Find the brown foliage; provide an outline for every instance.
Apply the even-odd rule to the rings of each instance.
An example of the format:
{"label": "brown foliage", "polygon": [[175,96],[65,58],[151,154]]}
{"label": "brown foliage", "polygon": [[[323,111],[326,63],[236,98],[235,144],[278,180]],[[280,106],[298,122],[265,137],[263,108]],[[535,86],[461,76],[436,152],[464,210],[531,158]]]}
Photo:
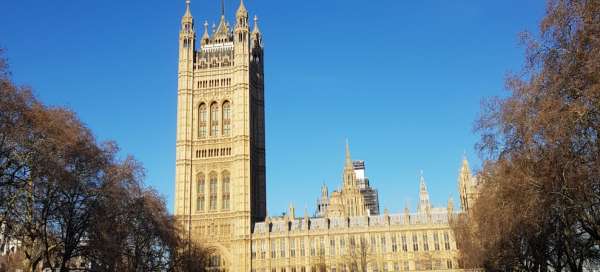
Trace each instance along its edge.
{"label": "brown foliage", "polygon": [[478,146],[486,162],[480,174],[481,183],[478,200],[470,213],[458,219],[454,226],[458,242],[463,254],[462,262],[465,267],[484,267],[490,270],[561,270],[580,271],[587,266],[597,265],[600,260],[600,143],[598,138],[600,129],[600,0],[552,0],[548,2],[546,17],[542,20],[540,39],[534,40],[528,34],[523,35],[526,46],[526,66],[522,75],[509,77],[506,84],[512,95],[504,99],[494,98],[484,105],[483,114],[476,127],[482,136]]}
{"label": "brown foliage", "polygon": [[180,238],[173,218],[166,209],[164,201],[157,192],[143,185],[144,174],[141,165],[131,157],[121,160],[117,159],[118,149],[114,143],[97,143],[91,131],[81,123],[73,112],[67,109],[47,107],[37,100],[27,88],[15,86],[10,79],[5,60],[0,55],[0,247],[10,242],[19,241],[18,256],[22,256],[27,271],[36,271],[45,267],[67,271],[75,267],[95,271],[203,271],[210,252],[202,247],[188,243]]}

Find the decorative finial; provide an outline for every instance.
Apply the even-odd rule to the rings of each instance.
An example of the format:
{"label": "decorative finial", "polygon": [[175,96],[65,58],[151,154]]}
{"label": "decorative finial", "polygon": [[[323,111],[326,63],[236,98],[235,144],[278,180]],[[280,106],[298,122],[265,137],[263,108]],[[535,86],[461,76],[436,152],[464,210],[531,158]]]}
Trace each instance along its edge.
{"label": "decorative finial", "polygon": [[236,13],[236,17],[246,17],[247,19],[248,14],[247,10],[244,4],[244,1],[242,0],[240,0],[240,3]]}
{"label": "decorative finial", "polygon": [[191,1],[190,0],[186,0],[185,2],[186,6],[186,8],[185,12],[184,17],[189,18],[187,17],[191,17],[190,4]]}
{"label": "decorative finial", "polygon": [[210,37],[209,36],[208,27],[209,25],[207,21],[205,19],[204,26],[204,33],[202,37],[202,42],[206,42]]}
{"label": "decorative finial", "polygon": [[260,33],[260,31],[258,25],[258,17],[256,14],[254,17],[254,28],[252,32],[252,33],[256,34]]}

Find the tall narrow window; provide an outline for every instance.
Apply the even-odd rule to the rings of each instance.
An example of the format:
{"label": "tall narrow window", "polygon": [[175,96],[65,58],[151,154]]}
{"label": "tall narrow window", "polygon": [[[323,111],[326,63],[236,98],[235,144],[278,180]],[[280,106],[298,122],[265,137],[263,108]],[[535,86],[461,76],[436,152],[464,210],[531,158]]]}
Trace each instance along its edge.
{"label": "tall narrow window", "polygon": [[290,257],[294,257],[296,256],[295,252],[296,254],[296,239],[292,238],[290,241]]}
{"label": "tall narrow window", "polygon": [[230,208],[230,177],[229,173],[225,171],[222,175],[222,192],[223,196],[222,201],[222,209],[225,210],[229,210]]}
{"label": "tall narrow window", "polygon": [[200,138],[205,138],[207,134],[207,109],[206,104],[202,103],[199,107],[199,119],[198,117],[199,123],[199,129],[198,134]]}
{"label": "tall narrow window", "polygon": [[205,193],[205,178],[203,173],[199,173],[197,176],[197,201],[196,205],[197,211],[204,211]]}
{"label": "tall narrow window", "polygon": [[395,233],[393,233],[391,237],[392,248],[392,252],[397,252],[398,250],[397,242],[397,238]]}
{"label": "tall narrow window", "polygon": [[336,239],[332,238],[330,240],[330,252],[329,252],[331,256],[335,256],[336,251],[335,249],[336,245],[335,240]]}
{"label": "tall narrow window", "polygon": [[418,239],[416,234],[413,234],[412,238],[413,242],[413,251],[418,251]]}
{"label": "tall narrow window", "polygon": [[217,206],[217,177],[216,173],[211,173],[210,178],[210,210],[216,210]]}
{"label": "tall narrow window", "polygon": [[224,102],[222,107],[223,113],[222,119],[223,125],[223,136],[230,136],[231,130],[231,105],[229,101],[225,101],[227,102]]}
{"label": "tall narrow window", "polygon": [[427,233],[423,233],[423,249],[424,251],[428,251],[429,249],[428,238]]}
{"label": "tall narrow window", "polygon": [[433,235],[434,241],[434,247],[436,251],[440,250],[439,240],[439,236],[437,232],[436,231]]}
{"label": "tall narrow window", "polygon": [[323,237],[321,237],[319,247],[319,254],[320,256],[324,256],[325,254],[325,242]]}
{"label": "tall narrow window", "polygon": [[210,123],[211,129],[211,136],[218,136],[218,121],[219,119],[218,104],[215,102],[211,104],[210,109],[210,113],[211,125]]}
{"label": "tall narrow window", "polygon": [[376,250],[376,242],[377,238],[376,235],[372,235],[374,236],[371,236],[371,244],[370,249],[371,247],[371,253],[374,253]]}
{"label": "tall narrow window", "polygon": [[450,250],[450,244],[448,232],[444,232],[444,242],[445,248],[446,250]]}

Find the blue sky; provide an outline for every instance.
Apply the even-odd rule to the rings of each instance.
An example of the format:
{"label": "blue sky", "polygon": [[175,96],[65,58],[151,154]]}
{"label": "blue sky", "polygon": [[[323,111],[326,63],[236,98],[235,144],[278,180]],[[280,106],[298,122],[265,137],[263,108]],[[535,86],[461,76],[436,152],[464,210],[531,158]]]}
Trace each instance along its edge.
{"label": "blue sky", "polygon": [[[456,177],[464,150],[475,168],[480,164],[473,147],[478,138],[472,129],[483,97],[506,95],[504,79],[507,72],[519,70],[523,62],[523,49],[518,42],[518,33],[525,30],[536,32],[545,7],[544,0],[516,1],[400,1],[396,0],[366,1],[331,0],[327,1],[268,1],[244,0],[251,15],[258,14],[265,42],[267,157],[267,201],[270,215],[284,212],[291,200],[300,211],[306,206],[312,211],[322,183],[334,190],[341,182],[345,139],[349,138],[353,159],[366,160],[367,173],[372,184],[379,189],[381,206],[398,212],[408,200],[412,209],[416,207],[419,171],[423,170],[434,206],[445,205],[450,194],[457,202]],[[177,47],[178,32],[185,0],[76,1],[72,0],[42,1],[3,0],[0,21],[0,46],[4,47],[16,82],[33,87],[37,96],[46,103],[70,107],[92,129],[100,140],[116,140],[125,154],[133,154],[147,168],[147,183],[162,192],[172,210],[175,150]],[[204,21],[217,22],[220,10],[218,0],[204,1],[192,0],[192,13],[199,29]],[[226,14],[231,22],[239,1],[226,1]]]}

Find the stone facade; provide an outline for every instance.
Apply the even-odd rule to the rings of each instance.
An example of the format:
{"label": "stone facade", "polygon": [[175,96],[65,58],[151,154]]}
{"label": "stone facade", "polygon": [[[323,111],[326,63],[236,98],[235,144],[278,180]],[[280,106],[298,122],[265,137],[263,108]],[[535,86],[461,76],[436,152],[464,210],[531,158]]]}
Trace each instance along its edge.
{"label": "stone facade", "polygon": [[[326,186],[322,188],[322,195],[318,202],[316,216],[311,217],[306,210],[303,217],[297,217],[294,206],[290,206],[287,215],[278,217],[267,217],[264,222],[255,223],[252,238],[252,271],[290,272],[321,271],[437,271],[454,271],[458,268],[456,243],[448,222],[456,215],[453,202],[450,198],[447,207],[432,207],[424,178],[421,174],[419,189],[419,204],[416,212],[412,212],[407,208],[401,213],[390,214],[387,210],[381,215],[370,215],[369,208],[365,200],[366,195],[356,188],[360,180],[351,172],[353,164],[347,144],[345,166],[343,172],[343,185],[339,191],[334,191],[328,198]],[[459,174],[459,183],[466,183],[460,178],[469,175],[471,171],[463,166],[467,163],[465,158]]]}
{"label": "stone facade", "polygon": [[[291,205],[287,216],[269,217],[266,213],[264,87],[262,35],[255,15],[253,30],[249,27],[247,11],[242,1],[235,15],[236,20],[233,27],[226,21],[223,8],[219,24],[210,30],[207,22],[197,46],[196,26],[187,0],[179,37],[178,95],[176,150],[175,215],[185,235],[215,249],[209,268],[216,271],[302,272],[307,271],[361,271],[366,268],[370,271],[431,270],[454,270],[457,266],[457,252],[449,221],[455,214],[451,199],[447,208],[431,207],[424,179],[420,180],[420,200],[417,212],[380,213],[377,192],[364,177],[357,177],[357,166],[351,159],[348,144],[342,179],[342,188],[329,194],[327,188],[323,188],[316,215],[311,217],[306,210],[303,217],[296,217],[295,210]],[[474,196],[470,185],[473,181],[465,160],[459,176],[459,189],[463,208]]]}
{"label": "stone facade", "polygon": [[222,13],[219,25],[209,32],[208,23],[204,23],[204,32],[197,47],[196,28],[188,0],[179,35],[178,96],[176,149],[175,213],[186,235],[203,241],[218,252],[212,260],[212,267],[233,267],[232,271],[250,271],[250,240],[253,223],[266,217],[264,113],[263,60],[262,37],[255,18],[254,29],[250,31],[247,11],[242,3],[237,11],[235,24],[232,28]]}

